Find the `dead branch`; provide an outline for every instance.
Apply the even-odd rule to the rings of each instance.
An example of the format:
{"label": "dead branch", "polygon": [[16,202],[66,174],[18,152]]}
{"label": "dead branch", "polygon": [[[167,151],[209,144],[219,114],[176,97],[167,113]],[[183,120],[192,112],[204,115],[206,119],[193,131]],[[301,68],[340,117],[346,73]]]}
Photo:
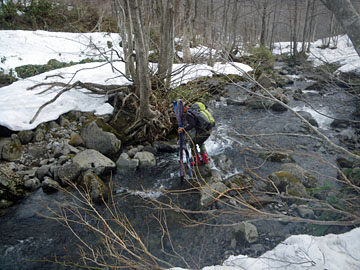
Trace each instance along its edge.
{"label": "dead branch", "polygon": [[48,91],[56,87],[62,87],[62,89],[51,99],[39,107],[33,118],[29,122],[31,125],[36,119],[40,113],[45,107],[54,102],[64,93],[70,90],[74,89],[78,90],[82,89],[86,89],[90,92],[87,94],[102,95],[111,95],[119,93],[125,93],[129,95],[130,91],[127,86],[117,85],[104,85],[93,83],[85,83],[78,81],[72,84],[68,84],[60,82],[40,83],[28,88],[27,90],[33,90],[36,88],[44,86],[49,86],[45,90],[36,94],[43,94]]}

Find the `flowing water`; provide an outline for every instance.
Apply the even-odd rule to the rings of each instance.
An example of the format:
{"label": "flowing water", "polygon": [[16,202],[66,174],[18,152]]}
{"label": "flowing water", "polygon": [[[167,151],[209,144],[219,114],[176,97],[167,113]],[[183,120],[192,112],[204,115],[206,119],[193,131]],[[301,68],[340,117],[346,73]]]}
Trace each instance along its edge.
{"label": "flowing water", "polygon": [[[184,216],[176,211],[170,211],[166,214],[168,228],[172,242],[162,238],[163,234],[153,216],[161,216],[163,212],[158,209],[144,207],[150,199],[156,199],[162,202],[170,202],[166,190],[175,190],[180,188],[178,158],[177,154],[163,153],[157,156],[157,168],[131,173],[117,173],[113,178],[115,199],[119,208],[127,217],[151,251],[157,256],[175,265],[186,266],[181,259],[167,255],[163,251],[171,253],[173,247],[193,268],[219,263],[227,254],[244,252],[230,245],[233,238],[231,226],[218,226],[224,223],[228,217],[234,222],[242,221],[242,217],[237,215],[222,217],[215,220],[207,220],[210,215],[198,213],[188,213],[189,217],[199,222],[197,226],[183,226]],[[337,156],[322,143],[309,137],[293,136],[284,136],[284,133],[304,133],[306,127],[290,111],[278,112],[263,110],[250,110],[244,106],[229,105],[225,98],[211,102],[210,107],[214,114],[217,124],[211,136],[206,143],[209,154],[212,159],[211,166],[222,174],[223,178],[250,168],[254,173],[264,177],[278,169],[281,164],[274,162],[264,162],[258,152],[265,150],[289,151],[297,163],[314,174],[321,182],[336,176],[336,170],[323,163],[322,157],[334,163]],[[55,209],[69,205],[72,200],[69,196],[59,192],[47,196],[39,189],[13,208],[7,215],[0,217],[0,269],[8,270],[19,269],[65,269],[60,263],[49,262],[63,259],[77,261],[75,244],[79,242],[67,227],[54,220],[42,216],[44,215],[53,216],[49,209]],[[303,97],[321,112],[338,117],[349,117],[355,108],[351,97],[344,93],[329,88],[324,96],[316,91],[306,91]],[[262,244],[266,249],[271,248],[287,235],[302,232],[304,226],[300,224],[284,224],[277,222],[264,221],[256,223],[261,234]],[[310,112],[318,122],[321,130],[336,142],[339,131],[332,130],[330,124],[332,120],[316,113],[312,108],[300,101],[292,100],[289,105],[297,110]],[[199,205],[200,195],[195,192],[185,192],[170,196],[177,202],[185,209],[192,211],[200,210]],[[234,86],[227,86],[228,98],[239,101],[246,95],[241,89]],[[95,241],[92,234],[80,226],[75,226],[81,237]],[[228,167],[220,163],[224,156],[230,160]],[[306,87],[309,83],[298,82],[293,88]],[[212,226],[201,225],[206,219]],[[349,128],[346,133],[350,135],[354,132]],[[213,210],[222,206],[217,205]]]}

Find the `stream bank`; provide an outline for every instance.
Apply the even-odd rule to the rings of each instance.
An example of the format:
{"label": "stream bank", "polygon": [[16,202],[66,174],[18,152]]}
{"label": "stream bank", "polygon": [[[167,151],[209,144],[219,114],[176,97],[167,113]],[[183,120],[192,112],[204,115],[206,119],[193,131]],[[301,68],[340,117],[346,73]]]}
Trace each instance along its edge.
{"label": "stream bank", "polygon": [[[112,178],[114,197],[120,212],[124,213],[144,241],[149,250],[157,256],[176,266],[187,266],[181,258],[185,259],[192,268],[219,263],[232,254],[244,254],[258,256],[270,249],[290,235],[311,232],[312,227],[303,222],[291,222],[278,218],[271,220],[249,213],[244,201],[259,209],[275,215],[315,219],[320,217],[321,213],[314,210],[306,204],[285,196],[290,195],[284,186],[283,197],[266,194],[270,190],[265,179],[272,175],[274,182],[282,180],[273,173],[292,170],[291,175],[304,173],[304,181],[298,184],[298,190],[309,192],[318,189],[311,197],[322,200],[338,195],[335,191],[343,186],[338,181],[338,162],[343,156],[312,136],[309,128],[289,111],[254,99],[251,94],[253,85],[248,83],[228,84],[219,91],[220,95],[209,104],[217,123],[212,135],[206,143],[211,159],[211,175],[228,188],[232,188],[225,195],[202,206],[200,192],[191,185],[180,185],[178,174],[178,157],[176,151],[176,140],[167,146],[147,146],[148,151],[154,151],[156,158],[156,166],[124,172],[118,169]],[[0,229],[4,237],[0,239],[1,264],[4,269],[39,269],[46,265],[47,269],[63,269],[62,265],[54,263],[45,264],[43,257],[53,261],[55,253],[58,258],[74,261],[73,246],[77,241],[66,227],[53,220],[41,217],[39,213],[52,215],[43,206],[52,208],[65,207],[73,203],[73,198],[58,192],[47,194],[39,186],[19,203],[9,208],[0,219]],[[334,142],[353,150],[359,149],[356,125],[339,123],[316,113],[303,100],[310,103],[318,110],[335,118],[357,119],[354,115],[357,104],[351,95],[331,85],[325,85],[320,89],[311,89],[316,83],[298,74],[279,92],[288,98],[288,105],[303,113],[315,125]],[[54,140],[47,148],[59,151],[55,158],[65,164],[68,156],[75,155],[76,149],[61,147],[55,142],[60,129],[63,138],[70,140],[77,131],[77,122],[71,122],[68,117],[63,117],[49,129]],[[45,153],[36,144],[29,147],[31,154],[22,161],[23,169],[33,166],[28,181],[39,176],[36,171],[43,166],[40,157]],[[352,227],[318,227],[314,233],[343,232]],[[92,233],[79,226],[75,228],[83,238],[91,242],[95,239]],[[162,226],[166,222],[171,240],[164,236],[158,221],[154,217],[162,217]],[[165,206],[171,202],[187,211],[169,210]],[[249,238],[244,237],[240,226],[251,227]],[[40,128],[34,133],[50,136],[46,128]],[[316,179],[315,185],[304,186],[305,179]],[[84,115],[80,114],[75,118],[84,124]],[[306,171],[309,177],[298,168],[288,164],[296,164]],[[243,189],[248,183],[252,188]],[[301,94],[301,100],[293,94]],[[14,167],[17,163],[7,164]],[[103,211],[103,206],[97,206]],[[34,155],[40,156],[35,160]],[[254,196],[257,200],[251,201]]]}

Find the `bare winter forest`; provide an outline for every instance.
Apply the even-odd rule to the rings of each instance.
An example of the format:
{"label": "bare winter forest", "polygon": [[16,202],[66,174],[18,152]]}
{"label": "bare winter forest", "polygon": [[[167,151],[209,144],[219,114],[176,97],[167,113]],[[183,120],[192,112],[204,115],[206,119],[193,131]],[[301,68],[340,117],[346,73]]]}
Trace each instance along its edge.
{"label": "bare winter forest", "polygon": [[[195,40],[199,38],[208,45],[225,46],[235,46],[241,42],[250,46],[260,43],[261,45],[270,46],[273,42],[284,41],[312,41],[316,39],[334,36],[343,33],[333,14],[318,0],[200,0],[157,1],[150,0],[146,1],[147,10],[142,16],[147,18],[147,23],[156,29],[160,24],[162,9],[170,1],[174,6],[175,36],[189,36],[190,40]],[[102,31],[103,25],[105,18],[117,18],[119,11],[120,0],[62,0],[67,4],[79,10],[79,19],[87,14],[86,10],[96,9],[97,15],[96,27],[92,30]],[[360,1],[354,0],[353,5],[359,11]]]}

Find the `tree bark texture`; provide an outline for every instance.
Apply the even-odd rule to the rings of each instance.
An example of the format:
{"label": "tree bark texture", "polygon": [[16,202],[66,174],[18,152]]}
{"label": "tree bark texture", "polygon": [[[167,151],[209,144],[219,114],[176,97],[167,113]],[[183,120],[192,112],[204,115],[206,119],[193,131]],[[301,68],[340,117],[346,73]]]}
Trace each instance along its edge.
{"label": "tree bark texture", "polygon": [[160,45],[160,51],[158,67],[158,76],[161,83],[168,87],[169,87],[171,78],[172,69],[174,54],[174,0],[166,0],[163,3],[163,7],[162,12]]}
{"label": "tree bark texture", "polygon": [[358,55],[360,56],[360,15],[355,9],[350,0],[320,0],[335,16],[337,20],[341,25],[344,30],[347,34],[352,42],[355,49]]}
{"label": "tree bark texture", "polygon": [[145,118],[150,118],[154,117],[154,113],[150,109],[149,101],[151,89],[148,87],[150,83],[149,82],[150,80],[148,70],[148,52],[146,51],[146,47],[143,29],[140,18],[140,9],[138,4],[138,0],[128,0],[129,8],[129,12],[133,26],[136,54],[137,65],[138,83],[136,86],[139,90],[140,96],[140,103],[139,114],[138,116],[140,119]]}

